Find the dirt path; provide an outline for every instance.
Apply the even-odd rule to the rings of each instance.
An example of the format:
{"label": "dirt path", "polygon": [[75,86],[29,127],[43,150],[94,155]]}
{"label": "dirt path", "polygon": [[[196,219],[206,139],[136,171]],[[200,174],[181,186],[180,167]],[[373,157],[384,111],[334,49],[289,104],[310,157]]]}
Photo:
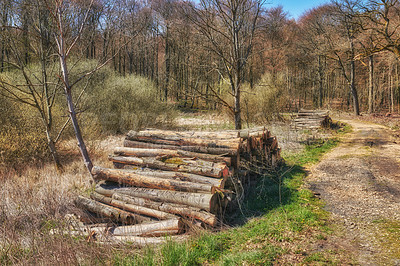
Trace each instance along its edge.
{"label": "dirt path", "polygon": [[392,136],[391,131],[383,126],[352,120],[344,121],[353,127],[353,133],[347,135],[339,146],[323,157],[322,161],[311,169],[311,174],[308,182],[315,195],[321,198],[326,204],[326,209],[331,212],[333,221],[343,233],[343,244],[347,247],[345,252],[351,252],[356,263],[363,265],[400,265],[400,146]]}

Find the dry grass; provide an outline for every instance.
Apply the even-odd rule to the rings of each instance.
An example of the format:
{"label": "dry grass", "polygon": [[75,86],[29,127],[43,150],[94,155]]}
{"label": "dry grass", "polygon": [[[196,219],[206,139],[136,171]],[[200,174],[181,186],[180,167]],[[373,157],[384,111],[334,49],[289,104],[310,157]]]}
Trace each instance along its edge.
{"label": "dry grass", "polygon": [[75,212],[72,201],[74,194],[90,187],[89,180],[87,174],[78,162],[74,162],[68,165],[64,174],[58,174],[52,166],[46,166],[39,169],[29,168],[21,174],[13,173],[3,173],[1,182],[0,195],[0,218],[1,222],[0,233],[0,264],[10,263],[15,264],[27,264],[40,262],[69,263],[74,262],[72,243],[73,239],[63,237],[59,239],[55,236],[51,236],[47,234],[52,227],[66,226],[61,222],[66,213]]}
{"label": "dry grass", "polygon": [[[85,238],[67,235],[50,234],[50,230],[55,229],[62,231],[68,230],[70,225],[65,216],[72,213],[80,215],[81,211],[74,206],[73,199],[78,194],[87,193],[92,187],[90,182],[91,178],[77,153],[75,141],[64,142],[62,146],[64,157],[64,172],[60,173],[56,171],[52,164],[34,167],[28,167],[20,172],[3,170],[0,174],[0,265],[9,264],[34,264],[57,265],[62,264],[66,265],[75,264],[102,264],[110,261],[112,257],[111,247],[87,242]],[[108,164],[107,155],[112,146],[120,145],[120,137],[110,137],[103,141],[93,141],[88,143],[92,154],[94,154],[94,163],[104,165]],[[130,252],[127,247],[123,252]]]}

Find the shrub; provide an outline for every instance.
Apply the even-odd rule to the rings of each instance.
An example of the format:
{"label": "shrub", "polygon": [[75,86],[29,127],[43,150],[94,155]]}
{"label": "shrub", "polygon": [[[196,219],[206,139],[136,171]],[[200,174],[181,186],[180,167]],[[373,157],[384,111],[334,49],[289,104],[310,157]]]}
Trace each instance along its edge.
{"label": "shrub", "polygon": [[[107,134],[123,133],[131,129],[139,129],[144,127],[169,125],[174,117],[174,108],[159,100],[156,88],[152,82],[144,78],[131,75],[126,77],[119,76],[109,67],[105,67],[75,85],[73,94],[76,109],[79,114],[79,121],[85,138],[97,139]],[[38,110],[26,104],[1,96],[6,91],[0,91],[0,166],[7,167],[11,166],[18,167],[24,164],[41,162],[45,159],[50,158],[47,145],[45,130]],[[55,83],[60,86],[58,75],[58,64],[53,62],[48,64],[48,78],[52,92],[54,91],[56,96],[52,110],[53,118],[53,128],[52,132],[53,137],[57,136],[59,131],[67,120],[67,107],[61,86],[54,89]],[[95,68],[97,62],[88,60],[75,63],[70,69],[71,81],[75,80],[88,70]],[[16,70],[0,73],[0,78],[11,84],[25,84],[25,80],[22,74]],[[28,74],[34,80],[42,74],[39,64],[34,63],[29,66]],[[65,140],[74,137],[73,127],[69,125],[61,137]],[[41,87],[37,86],[39,94]],[[23,93],[21,97],[28,97]]]}
{"label": "shrub", "polygon": [[47,148],[46,139],[39,125],[40,122],[31,107],[24,106],[15,104],[8,99],[0,96],[0,166],[5,167],[16,167],[21,164],[30,163],[34,163],[47,157],[48,153]]}
{"label": "shrub", "polygon": [[244,120],[248,122],[265,123],[277,119],[281,119],[280,113],[283,109],[286,103],[288,96],[285,90],[284,80],[282,76],[278,76],[274,78],[271,74],[267,73],[261,79],[252,90],[246,86],[244,86],[242,96],[242,111]]}
{"label": "shrub", "polygon": [[103,84],[98,84],[95,90],[90,92],[86,103],[89,109],[85,119],[86,127],[94,131],[98,126],[102,133],[114,134],[123,133],[132,129],[137,130],[146,127],[170,124],[175,116],[173,107],[159,100],[157,93],[157,89],[151,81],[145,78],[132,75],[123,77],[112,74],[105,80]]}

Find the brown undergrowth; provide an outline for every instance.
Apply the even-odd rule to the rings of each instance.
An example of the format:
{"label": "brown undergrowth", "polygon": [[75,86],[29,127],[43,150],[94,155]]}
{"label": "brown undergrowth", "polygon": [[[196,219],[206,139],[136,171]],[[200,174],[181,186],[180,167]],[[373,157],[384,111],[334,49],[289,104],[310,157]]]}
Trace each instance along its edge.
{"label": "brown undergrowth", "polygon": [[[52,265],[89,264],[96,261],[101,262],[108,259],[110,247],[93,243],[88,244],[85,238],[66,235],[57,235],[49,233],[53,229],[68,230],[69,226],[66,215],[73,213],[78,215],[82,212],[74,206],[73,199],[78,194],[84,194],[91,189],[91,178],[82,162],[76,147],[76,142],[72,140],[62,143],[61,147],[64,169],[62,173],[56,170],[51,163],[44,163],[26,166],[22,165],[18,168],[2,168],[0,175],[0,265],[9,264],[45,264]],[[121,137],[109,137],[102,141],[89,141],[88,145],[94,160],[94,164],[105,165],[110,164],[107,159],[108,151],[121,141]]]}

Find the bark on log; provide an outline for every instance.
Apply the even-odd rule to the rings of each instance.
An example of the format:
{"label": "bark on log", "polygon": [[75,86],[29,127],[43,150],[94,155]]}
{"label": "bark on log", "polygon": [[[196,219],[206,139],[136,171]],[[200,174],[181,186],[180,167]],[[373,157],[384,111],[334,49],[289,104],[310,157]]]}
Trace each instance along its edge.
{"label": "bark on log", "polygon": [[213,162],[223,162],[230,166],[231,164],[231,157],[225,157],[221,156],[202,153],[198,153],[194,152],[181,150],[165,149],[152,149],[140,148],[118,147],[114,148],[114,154],[121,156],[149,157],[158,157],[162,156],[179,157],[183,157],[196,158]]}
{"label": "bark on log", "polygon": [[[164,237],[173,236],[181,234],[179,230],[177,229],[174,229],[170,230],[163,230],[155,231],[148,233],[144,233],[137,236],[144,237]],[[121,235],[119,236],[124,236],[128,237],[132,235]]]}
{"label": "bark on log", "polygon": [[148,168],[139,168],[135,166],[130,167],[126,166],[124,170],[141,175],[161,178],[170,179],[175,179],[175,180],[191,182],[209,185],[222,189],[224,188],[225,179],[221,178],[220,179],[216,178],[209,177],[188,173],[157,170]]}
{"label": "bark on log", "polygon": [[149,143],[137,141],[127,140],[128,139],[124,140],[124,147],[140,148],[155,149],[175,149],[193,152],[199,153],[203,153],[217,155],[235,156],[237,155],[239,150],[237,149],[224,148],[212,147],[207,147],[195,145],[187,146],[171,145],[159,144]]}
{"label": "bark on log", "polygon": [[162,220],[168,219],[177,218],[176,216],[166,212],[160,211],[153,209],[128,203],[126,201],[122,201],[117,199],[105,196],[96,192],[92,192],[90,197],[94,200],[122,209],[122,210],[134,213],[141,215],[144,215]]}
{"label": "bark on log", "polygon": [[331,120],[329,116],[329,112],[327,111],[315,110],[300,110],[297,116],[293,121],[294,122],[294,126],[298,128],[303,128],[314,129],[322,127],[327,127],[331,124]]}
{"label": "bark on log", "polygon": [[99,226],[95,227],[85,227],[70,229],[61,229],[59,228],[55,229],[51,229],[48,234],[54,235],[56,234],[61,235],[80,236],[87,237],[94,234],[99,235],[103,235],[105,236],[110,234],[110,229],[112,228],[105,226]]}
{"label": "bark on log", "polygon": [[212,194],[194,193],[189,193],[173,191],[151,189],[130,187],[105,189],[101,186],[97,186],[95,191],[103,195],[111,197],[115,192],[127,195],[134,197],[138,197],[148,199],[155,201],[182,204],[194,207],[216,214],[220,209],[220,205],[221,201],[219,193]]}
{"label": "bark on log", "polygon": [[138,148],[155,149],[168,149],[188,151],[199,153],[204,153],[216,155],[233,156],[238,154],[239,150],[237,149],[232,149],[212,147],[207,147],[195,145],[189,146],[167,145],[161,144],[157,144],[144,142],[129,140],[125,139],[127,140],[124,140],[124,147]]}
{"label": "bark on log", "polygon": [[[209,131],[172,131],[153,129],[147,129],[141,132],[147,136],[159,136],[157,135],[166,136],[171,136],[174,138],[193,138],[214,139],[225,140],[230,139],[228,140],[234,139],[239,137],[243,138],[243,136],[249,133],[256,134],[264,131],[266,129],[263,127],[257,127],[255,128],[239,130],[231,130]],[[134,135],[135,131],[128,133],[129,134]]]}
{"label": "bark on log", "polygon": [[215,147],[233,149],[239,149],[240,142],[240,138],[214,139],[197,138],[189,137],[183,137],[176,135],[170,135],[160,132],[160,134],[156,134],[148,133],[145,131],[135,132],[137,131],[130,131],[127,135],[127,139],[129,140],[145,142],[157,144],[171,145],[184,146],[194,146]]}
{"label": "bark on log", "polygon": [[77,205],[89,211],[105,217],[109,218],[115,222],[118,222],[126,224],[132,224],[139,223],[147,221],[151,221],[151,219],[146,217],[127,212],[117,208],[106,205],[107,204],[100,203],[91,199],[80,196],[74,201]]}
{"label": "bark on log", "polygon": [[185,241],[190,237],[187,235],[178,235],[180,236],[158,237],[149,237],[127,236],[113,236],[101,239],[98,240],[105,243],[109,242],[114,243],[124,243],[128,242],[132,245],[136,247],[144,247],[152,245],[158,245],[163,244],[169,241],[177,242],[181,242]]}
{"label": "bark on log", "polygon": [[183,233],[184,229],[184,223],[179,219],[170,219],[168,220],[138,225],[126,226],[118,226],[112,231],[113,235],[124,236],[122,235],[140,236],[144,236],[148,237],[155,236],[162,236],[166,233],[167,235],[172,234],[179,234]]}
{"label": "bark on log", "polygon": [[150,188],[171,190],[193,192],[197,192],[214,193],[215,189],[213,186],[209,185],[190,182],[173,180],[141,175],[135,173],[128,170],[112,169],[95,166],[92,170],[92,174],[95,179],[106,180],[128,185],[139,187],[143,187]]}
{"label": "bark on log", "polygon": [[196,160],[177,158],[168,158],[167,160],[163,161],[150,157],[145,157],[141,158],[137,157],[130,157],[113,156],[109,157],[110,162],[111,161],[118,164],[127,164],[163,170],[178,172],[183,172],[196,174],[206,176],[218,178],[227,178],[230,174],[229,168],[227,167],[225,163],[217,163],[209,162],[202,160]]}
{"label": "bark on log", "polygon": [[[109,237],[112,237],[113,235],[106,233],[108,232],[104,232],[93,230],[89,230],[85,231],[81,230],[65,230],[59,231],[52,230],[51,229],[50,234],[54,235],[56,234],[60,235],[73,236],[82,236],[87,238],[91,240],[93,240],[93,238],[97,240],[101,239],[105,239]],[[180,230],[176,229],[173,229],[169,230],[162,230],[154,231],[147,233],[145,232],[141,234],[133,234],[132,236],[148,237],[152,237],[171,236],[180,234]],[[131,236],[128,234],[124,236]]]}
{"label": "bark on log", "polygon": [[330,112],[327,110],[314,110],[300,109],[298,113],[312,113],[310,114],[316,113],[320,113],[327,114]]}
{"label": "bark on log", "polygon": [[195,208],[185,205],[170,203],[162,202],[158,202],[148,199],[136,197],[133,197],[119,193],[113,193],[112,198],[125,202],[161,211],[179,215],[183,217],[187,217],[199,220],[205,223],[214,227],[217,225],[218,220],[216,216],[210,213],[201,210],[197,208]]}
{"label": "bark on log", "polygon": [[131,136],[154,136],[158,138],[170,139],[174,140],[184,138],[193,138],[214,139],[219,139],[223,140],[237,138],[238,136],[238,130],[214,131],[173,131],[169,130],[151,129],[147,129],[139,132],[137,131],[131,131],[126,135]]}

